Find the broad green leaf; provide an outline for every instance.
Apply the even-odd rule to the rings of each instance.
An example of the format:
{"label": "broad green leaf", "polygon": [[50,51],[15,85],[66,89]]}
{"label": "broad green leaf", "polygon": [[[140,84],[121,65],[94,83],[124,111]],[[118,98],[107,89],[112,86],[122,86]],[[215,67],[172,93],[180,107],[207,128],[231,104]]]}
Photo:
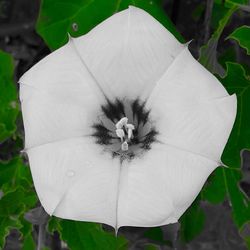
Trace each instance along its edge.
{"label": "broad green leaf", "polygon": [[236,40],[242,48],[246,49],[248,55],[250,55],[250,26],[242,26],[234,30],[234,32],[230,34],[228,38],[230,38]]}
{"label": "broad green leaf", "polygon": [[20,157],[17,157],[7,162],[0,161],[0,188],[4,191],[8,191],[12,189],[14,189],[18,186],[21,186],[25,188],[30,189],[33,187],[33,184],[31,175],[29,167],[25,165]]}
{"label": "broad green leaf", "polygon": [[151,228],[144,233],[144,237],[145,236],[150,239],[156,241],[164,242],[162,241],[164,241],[162,229],[159,227],[155,227]]}
{"label": "broad green leaf", "polygon": [[14,63],[12,57],[8,54],[4,52],[0,51],[0,142],[3,141],[9,137],[15,132],[16,128],[15,122],[19,111],[18,103],[17,98],[17,92],[16,87],[13,81]]}
{"label": "broad green leaf", "polygon": [[27,235],[26,235],[23,240],[23,243],[22,250],[27,250],[36,249],[36,245],[33,238],[31,233]]}
{"label": "broad green leaf", "polygon": [[11,215],[18,215],[23,211],[25,206],[24,206],[23,202],[25,194],[23,189],[21,188],[17,188],[16,190],[6,193],[0,200],[0,217],[3,217]]}
{"label": "broad green leaf", "polygon": [[133,5],[141,8],[147,11],[157,19],[176,36],[179,40],[184,41],[181,36],[176,30],[174,26],[161,7],[158,0],[105,0],[107,1],[99,0],[74,0],[70,1],[66,0],[42,0],[41,7],[36,29],[38,33],[44,40],[51,49],[56,49],[65,44],[68,40],[68,34],[74,37],[77,37],[85,34],[97,25],[115,13],[126,8],[130,5]]}
{"label": "broad green leaf", "polygon": [[22,226],[19,230],[21,234],[22,246],[22,250],[26,250],[35,249],[36,247],[36,245],[33,238],[32,233],[33,229],[33,225],[28,222],[22,217],[20,220]]}
{"label": "broad green leaf", "polygon": [[17,189],[14,191],[10,192],[2,197],[0,200],[0,248],[4,246],[6,237],[10,232],[11,229],[16,228],[16,229],[21,228],[21,224],[18,218],[20,213],[21,214],[24,210],[25,206],[22,203],[22,199],[24,198],[24,194],[23,189]]}
{"label": "broad green leaf", "polygon": [[227,144],[223,153],[222,158],[223,163],[233,168],[240,168],[241,160],[240,153],[242,149],[250,149],[250,132],[249,128],[250,120],[250,114],[249,110],[250,104],[250,77],[246,75],[245,69],[241,65],[236,63],[229,62],[225,65],[227,65],[227,72],[226,77],[220,79],[223,84],[226,88],[229,94],[237,93],[237,114],[235,123]]}
{"label": "broad green leaf", "polygon": [[60,233],[62,238],[67,244],[71,250],[95,249],[96,250],[113,250],[126,249],[127,241],[122,237],[117,237],[113,234],[104,231],[100,224],[85,222],[79,222],[68,220],[62,220],[60,224],[61,225],[61,229]]}
{"label": "broad green leaf", "polygon": [[5,244],[5,240],[8,235],[9,235],[11,229],[18,229],[22,226],[19,220],[15,218],[7,217],[8,216],[2,217],[0,215],[0,249],[2,249],[3,248]]}
{"label": "broad green leaf", "polygon": [[215,31],[218,28],[220,20],[225,16],[228,10],[222,2],[223,1],[214,1],[213,7],[211,15],[211,23],[210,21],[211,30]]}
{"label": "broad green leaf", "polygon": [[6,191],[3,196],[0,200],[0,248],[3,247],[5,240],[6,236],[10,233],[10,230],[14,228],[19,229],[22,235],[25,244],[26,237],[28,237],[27,232],[27,227],[30,228],[25,222],[23,218],[25,211],[34,206],[37,201],[37,198],[33,190],[25,189],[21,186],[17,184],[15,188],[10,189],[10,191]]}
{"label": "broad green leaf", "polygon": [[221,166],[220,168],[217,168],[210,176],[201,192],[202,199],[205,200],[209,201],[210,203],[217,204],[224,201],[225,200],[226,192],[226,187],[224,181],[224,170]]}
{"label": "broad green leaf", "polygon": [[250,150],[250,132],[249,128],[250,120],[250,115],[249,111],[250,103],[250,77],[246,73],[245,69],[241,65],[236,63],[228,62],[227,65],[227,73],[226,77],[221,79],[222,82],[227,89],[230,94],[237,93],[237,114],[233,129],[228,142],[223,153],[222,158],[223,162],[231,168],[224,168],[224,180],[226,189],[232,205],[233,217],[236,224],[241,230],[244,224],[250,222],[250,203],[249,199],[245,195],[239,188],[238,183],[241,178],[240,166],[241,162],[241,158],[240,156],[241,150],[245,149]]}
{"label": "broad green leaf", "polygon": [[205,214],[201,207],[199,205],[199,201],[197,198],[195,201],[182,216],[180,219],[181,224],[180,235],[182,241],[185,242],[189,242],[193,240],[202,230],[204,226],[205,220]]}
{"label": "broad green leaf", "polygon": [[153,241],[153,242],[162,244],[167,245],[172,247],[172,242],[168,239],[169,240],[164,239],[164,236],[163,231],[161,227],[151,227],[153,228],[149,228],[144,234],[145,237]]}
{"label": "broad green leaf", "polygon": [[[242,177],[240,165],[241,165],[241,150],[246,149],[250,150],[250,130],[249,132],[250,116],[249,110],[250,104],[250,77],[246,75],[244,68],[240,64],[228,62],[226,63],[227,73],[225,77],[220,79],[230,94],[237,93],[237,114],[235,123],[229,139],[222,156],[223,163],[228,166],[217,169],[209,179],[210,182],[206,185],[202,192],[202,198],[214,203],[220,202],[224,200],[224,195],[226,195],[232,208],[232,213],[233,219],[239,230],[243,230],[247,223],[250,223],[250,202],[248,197],[243,193],[239,187],[239,182]],[[246,243],[250,239],[246,238]]]}
{"label": "broad green leaf", "polygon": [[241,177],[241,172],[239,171],[233,170],[235,169],[224,168],[223,170],[225,187],[226,187],[228,197],[230,201],[232,208],[232,212],[233,218],[238,228],[241,230],[245,224],[250,222],[250,202],[248,197],[239,189],[238,182],[240,181]]}
{"label": "broad green leaf", "polygon": [[224,68],[219,64],[217,57],[217,48],[219,39],[225,27],[229,21],[233,13],[237,10],[237,6],[234,6],[228,10],[224,16],[220,21],[218,27],[213,34],[209,40],[207,44],[203,45],[200,49],[200,51],[199,62],[205,66],[210,72],[215,73],[221,76],[222,76],[226,73],[225,72]]}

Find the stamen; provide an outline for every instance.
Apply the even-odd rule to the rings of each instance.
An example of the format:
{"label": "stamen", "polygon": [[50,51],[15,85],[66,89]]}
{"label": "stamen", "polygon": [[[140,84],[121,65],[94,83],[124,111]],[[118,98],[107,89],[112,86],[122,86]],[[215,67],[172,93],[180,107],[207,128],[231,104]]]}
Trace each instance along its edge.
{"label": "stamen", "polygon": [[131,129],[129,129],[128,132],[128,140],[130,141],[133,137],[133,133]]}
{"label": "stamen", "polygon": [[128,140],[131,141],[129,140],[133,139],[133,130],[135,129],[134,125],[130,124],[127,124],[126,127],[128,130]]}
{"label": "stamen", "polygon": [[128,118],[126,117],[124,117],[120,119],[121,120],[117,122],[115,126],[116,126],[117,129],[122,129],[124,125],[125,126],[126,126],[128,121]]}
{"label": "stamen", "polygon": [[123,129],[116,129],[116,134],[121,140],[123,143],[123,139],[125,136],[125,134]]}
{"label": "stamen", "polygon": [[133,131],[135,128],[133,124],[128,124],[128,118],[126,117],[124,117],[120,119],[115,125],[117,129],[116,130],[116,135],[120,138],[122,143],[121,147],[122,151],[127,151],[128,149],[128,142],[130,142],[133,137]]}
{"label": "stamen", "polygon": [[134,125],[132,124],[126,124],[126,128],[133,130],[135,129]]}

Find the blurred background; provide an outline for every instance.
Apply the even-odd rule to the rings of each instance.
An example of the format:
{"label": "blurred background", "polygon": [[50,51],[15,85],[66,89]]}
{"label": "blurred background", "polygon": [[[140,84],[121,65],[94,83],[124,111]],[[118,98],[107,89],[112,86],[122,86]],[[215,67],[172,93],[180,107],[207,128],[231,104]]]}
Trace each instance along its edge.
{"label": "blurred background", "polygon": [[[26,249],[123,249],[167,249],[210,250],[241,250],[250,249],[250,238],[249,217],[246,215],[240,225],[237,219],[239,213],[250,212],[248,204],[244,209],[240,206],[234,209],[236,203],[232,203],[225,194],[219,197],[222,184],[215,180],[221,174],[216,172],[208,181],[209,191],[201,194],[179,223],[156,228],[122,228],[119,233],[119,237],[115,238],[112,229],[105,225],[98,227],[89,223],[84,224],[80,223],[77,232],[70,221],[61,221],[55,218],[49,218],[41,207],[35,193],[28,165],[27,159],[20,152],[23,148],[23,140],[24,136],[22,119],[18,102],[18,86],[17,81],[24,72],[55,49],[64,45],[68,30],[74,37],[85,33],[98,23],[113,13],[110,5],[93,0],[95,20],[81,30],[74,26],[70,16],[64,12],[67,8],[59,4],[57,10],[50,6],[61,1],[17,0],[0,0],[0,50],[4,52],[0,58],[0,115],[0,248],[11,250]],[[245,25],[250,25],[250,6],[248,1],[184,0],[144,1],[135,1],[135,3],[147,10],[152,12],[156,18],[169,28],[178,39],[183,42],[191,41],[190,48],[193,55],[213,73],[220,77],[225,77],[228,62],[232,62],[242,65],[247,75],[250,71],[250,60],[245,48],[236,38],[228,38],[236,29]],[[236,185],[249,203],[250,187],[250,156],[249,151],[243,151],[242,156],[241,175]],[[69,21],[60,27],[55,25],[57,30],[50,30],[50,24],[61,19]],[[250,38],[246,32],[243,41],[249,46]],[[85,235],[90,234],[89,227],[93,233],[92,240]],[[90,1],[73,1],[80,5]],[[93,15],[91,8],[84,16]],[[86,240],[87,244],[79,242],[81,237]],[[72,236],[68,231],[64,228],[72,228]],[[106,242],[107,235],[114,237]],[[216,183],[211,189],[211,183]],[[124,1],[124,8],[128,1]],[[66,29],[62,33],[59,29]]]}

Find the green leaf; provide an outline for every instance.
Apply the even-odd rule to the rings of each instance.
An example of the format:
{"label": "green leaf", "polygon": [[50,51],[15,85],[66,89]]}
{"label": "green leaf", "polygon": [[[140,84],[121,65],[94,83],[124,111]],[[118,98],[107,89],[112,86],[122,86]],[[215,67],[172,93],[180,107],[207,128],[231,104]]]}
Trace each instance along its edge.
{"label": "green leaf", "polygon": [[233,218],[238,228],[241,230],[246,223],[250,222],[250,203],[249,199],[240,189],[238,183],[240,181],[241,177],[241,173],[242,172],[227,168],[223,168],[224,177],[224,181],[227,192],[228,197],[230,201],[232,208],[232,210]]}
{"label": "green leaf", "polygon": [[8,235],[11,229],[16,228],[21,228],[21,224],[18,218],[18,215],[22,213],[24,210],[24,205],[22,204],[22,200],[24,196],[24,194],[23,189],[17,189],[14,191],[10,192],[2,197],[0,200],[0,248],[4,246],[6,236]]}
{"label": "green leaf", "polygon": [[21,234],[22,246],[22,250],[26,250],[35,249],[36,247],[36,245],[32,236],[33,226],[32,224],[31,224],[22,217],[24,216],[21,216],[20,221],[22,226],[19,230],[19,231]]}
{"label": "green leaf", "polygon": [[188,209],[182,216],[180,219],[181,224],[180,235],[182,241],[185,242],[189,242],[193,240],[202,230],[204,226],[205,220],[205,214],[201,207],[199,206],[199,202],[197,199]]}
{"label": "green leaf", "polygon": [[230,7],[234,5],[239,6],[245,5],[249,5],[249,0],[225,0],[225,2],[226,6]]}
{"label": "green leaf", "polygon": [[14,189],[18,186],[21,186],[25,188],[30,189],[33,187],[33,184],[31,175],[29,167],[24,164],[22,159],[20,157],[16,157],[9,161],[8,162],[0,161],[0,186],[3,191],[11,191],[9,190]]}
{"label": "green leaf", "polygon": [[225,27],[229,21],[233,13],[237,10],[237,6],[234,6],[228,10],[224,16],[220,21],[218,27],[213,34],[206,45],[204,45],[200,48],[200,52],[199,61],[204,66],[211,72],[219,75],[222,76],[226,73],[225,72],[224,68],[219,64],[217,57],[217,48],[219,39]]}
{"label": "green leaf", "polygon": [[235,123],[227,144],[224,150],[222,157],[222,161],[227,165],[233,168],[240,168],[241,160],[240,153],[242,149],[250,149],[250,132],[249,128],[250,120],[250,114],[249,110],[250,104],[250,77],[246,75],[245,69],[241,65],[236,63],[229,62],[225,65],[227,65],[227,72],[226,77],[220,79],[223,84],[226,88],[229,94],[237,93],[237,114]]}
{"label": "green leaf", "polygon": [[13,81],[14,63],[12,57],[8,54],[4,52],[0,51],[0,142],[3,141],[9,137],[15,132],[16,128],[15,122],[19,111],[18,103],[17,98],[17,92],[16,87]]}
{"label": "green leaf", "polygon": [[6,192],[0,200],[0,248],[3,247],[5,241],[5,237],[9,234],[10,230],[14,228],[19,229],[23,237],[24,243],[28,236],[26,231],[29,229],[31,230],[23,218],[23,213],[31,207],[34,206],[37,201],[37,198],[33,190],[27,190],[22,187],[17,185],[16,189],[11,189],[11,191]]}
{"label": "green leaf", "polygon": [[30,234],[25,237],[24,238],[23,243],[22,250],[27,250],[36,249],[36,245],[33,238],[31,234]]}
{"label": "green leaf", "polygon": [[151,228],[144,233],[144,236],[152,240],[157,241],[164,242],[163,233],[161,228],[159,227],[155,227]]}
{"label": "green leaf", "polygon": [[143,246],[145,247],[142,249],[147,250],[159,250],[162,248],[154,244],[149,243]]}
{"label": "green leaf", "polygon": [[11,229],[18,229],[22,226],[19,220],[15,218],[7,217],[1,217],[0,215],[0,249],[2,249],[3,248],[5,244],[5,240],[6,238],[9,234]]}
{"label": "green leaf", "polygon": [[236,63],[228,62],[227,65],[227,73],[226,77],[221,79],[222,82],[230,94],[237,93],[237,114],[235,123],[227,144],[224,150],[222,157],[223,162],[231,168],[224,168],[224,181],[228,196],[232,205],[233,218],[236,224],[241,231],[245,224],[250,222],[250,203],[249,199],[240,189],[238,183],[240,181],[241,177],[240,167],[241,163],[241,158],[240,156],[241,150],[245,149],[250,150],[250,130],[249,132],[250,116],[249,110],[250,104],[250,77],[246,73],[245,69],[241,65]]}
{"label": "green leaf", "polygon": [[126,8],[130,5],[133,5],[141,8],[147,11],[163,24],[171,32],[181,41],[184,40],[176,30],[176,29],[161,7],[158,0],[105,0],[107,1],[99,0],[74,0],[70,1],[66,0],[43,0],[41,4],[40,12],[36,28],[37,32],[44,40],[51,49],[56,49],[65,44],[68,40],[68,32],[72,37],[77,37],[85,34],[97,25],[115,13]]}
{"label": "green leaf", "polygon": [[60,231],[62,239],[65,241],[71,250],[94,249],[99,250],[111,250],[126,249],[127,241],[122,237],[117,237],[113,234],[104,231],[100,224],[85,222],[79,222],[68,220],[62,220],[60,224],[61,226],[61,231]]}
{"label": "green leaf", "polygon": [[223,168],[217,168],[210,176],[207,181],[203,189],[202,190],[201,195],[203,200],[206,200],[213,204],[217,204],[224,201],[225,199],[226,193],[226,189],[225,184],[223,180],[224,176]]}
{"label": "green leaf", "polygon": [[49,233],[53,233],[55,231],[59,231],[57,232],[61,231],[60,219],[56,217],[52,216],[49,218],[47,229]]}
{"label": "green leaf", "polygon": [[[249,110],[250,104],[250,77],[246,75],[245,69],[240,64],[228,62],[226,63],[227,73],[225,77],[220,79],[223,84],[229,93],[230,94],[237,93],[237,114],[235,123],[227,144],[222,155],[222,160],[228,167],[218,168],[213,174],[211,183],[208,183],[202,191],[202,198],[214,203],[216,203],[224,200],[224,193],[226,195],[232,208],[233,219],[240,231],[243,230],[245,225],[250,222],[250,203],[249,199],[241,190],[239,186],[239,181],[241,180],[242,176],[240,165],[241,165],[241,150],[246,149],[250,149],[250,130],[249,132],[250,116]],[[246,243],[250,239],[246,237]]]}
{"label": "green leaf", "polygon": [[234,32],[230,34],[228,38],[230,38],[236,40],[242,48],[246,49],[248,55],[250,55],[250,27],[248,26],[242,26],[238,28],[234,31]]}

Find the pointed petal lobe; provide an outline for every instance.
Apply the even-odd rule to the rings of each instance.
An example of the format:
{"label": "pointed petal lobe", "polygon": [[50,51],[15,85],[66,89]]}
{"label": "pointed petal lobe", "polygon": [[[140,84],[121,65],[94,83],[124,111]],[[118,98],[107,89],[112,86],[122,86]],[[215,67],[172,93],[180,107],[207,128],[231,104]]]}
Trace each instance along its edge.
{"label": "pointed petal lobe", "polygon": [[142,95],[147,96],[159,78],[174,59],[178,53],[182,50],[184,45],[180,44],[172,34],[167,30],[156,20],[143,10],[130,6],[129,9],[125,10],[114,15],[96,27],[85,36],[73,40],[79,53],[88,66],[88,67],[102,87],[104,91],[110,98],[115,97],[122,97],[135,98]]}
{"label": "pointed petal lobe", "polygon": [[37,147],[28,150],[29,161],[31,166],[32,175],[35,183],[35,187],[41,202],[47,212],[51,215],[53,214],[62,218],[84,221],[91,221],[105,223],[115,227],[116,223],[116,208],[117,190],[119,171],[119,160],[113,160],[110,154],[103,154],[100,147],[94,144],[93,138],[82,138],[72,139],[59,142],[51,143]]}
{"label": "pointed petal lobe", "polygon": [[70,39],[68,44],[46,57],[27,72],[20,80],[20,98],[22,105],[23,117],[26,137],[25,143],[27,148],[57,140],[89,134],[91,126],[98,115],[101,104],[105,102],[105,99],[95,82],[83,64],[75,51]]}
{"label": "pointed petal lobe", "polygon": [[163,225],[176,222],[182,214],[191,204],[201,189],[206,180],[209,175],[217,166],[216,162],[210,160],[206,158],[184,151],[175,148],[167,145],[155,143],[149,153],[140,158],[136,158],[129,164],[125,163],[122,167],[123,171],[122,180],[120,183],[120,193],[118,202],[118,227],[125,226],[135,226],[150,227]]}
{"label": "pointed petal lobe", "polygon": [[199,154],[219,162],[222,152],[230,134],[236,115],[237,100],[235,95],[229,96],[225,89],[217,79],[197,62],[186,48],[176,59],[157,84],[148,100],[146,105],[149,110],[153,121],[159,132],[158,139],[167,144],[192,152]]}

